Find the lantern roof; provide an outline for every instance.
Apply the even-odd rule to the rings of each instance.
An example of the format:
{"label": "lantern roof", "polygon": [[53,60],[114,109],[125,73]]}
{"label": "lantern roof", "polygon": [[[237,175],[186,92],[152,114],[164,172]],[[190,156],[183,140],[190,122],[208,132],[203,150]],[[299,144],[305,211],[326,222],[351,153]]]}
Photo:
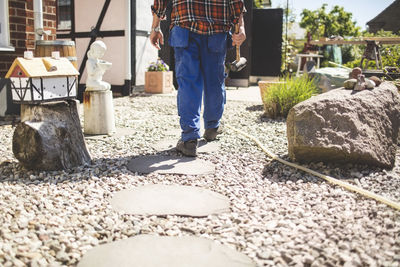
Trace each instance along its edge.
{"label": "lantern roof", "polygon": [[49,57],[36,57],[29,59],[17,57],[10,68],[5,77],[9,79],[12,74],[14,69],[19,66],[27,77],[33,78],[42,77],[70,76],[74,76],[79,75],[79,73],[71,62],[67,58],[63,57],[56,59]]}

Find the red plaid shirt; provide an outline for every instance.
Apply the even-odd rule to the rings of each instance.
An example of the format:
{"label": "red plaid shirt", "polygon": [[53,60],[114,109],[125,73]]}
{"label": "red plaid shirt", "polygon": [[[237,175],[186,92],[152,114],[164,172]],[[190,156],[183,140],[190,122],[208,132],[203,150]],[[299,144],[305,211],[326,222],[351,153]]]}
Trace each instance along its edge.
{"label": "red plaid shirt", "polygon": [[[204,34],[211,34],[225,32],[229,31],[232,25],[238,23],[239,18],[244,9],[244,5],[243,0],[172,0],[171,27],[175,25],[185,28],[197,33]],[[152,12],[162,19],[165,18],[167,5],[171,0],[154,0],[154,4],[152,7]]]}

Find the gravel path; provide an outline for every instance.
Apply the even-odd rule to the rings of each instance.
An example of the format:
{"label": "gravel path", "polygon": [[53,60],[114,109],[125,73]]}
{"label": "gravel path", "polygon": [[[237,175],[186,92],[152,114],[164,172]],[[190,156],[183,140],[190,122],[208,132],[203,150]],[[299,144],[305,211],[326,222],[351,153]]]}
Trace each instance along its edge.
{"label": "gravel path", "polygon": [[[116,121],[119,128],[128,127],[134,129],[136,134],[119,138],[112,137],[101,140],[87,140],[87,145],[93,159],[92,165],[65,171],[43,172],[26,171],[20,168],[12,153],[12,127],[8,125],[0,126],[0,217],[0,266],[39,266],[76,265],[84,253],[94,246],[142,234],[207,237],[246,254],[260,266],[400,266],[400,213],[384,205],[329,184],[319,179],[276,162],[272,162],[251,142],[231,132],[226,132],[220,137],[221,149],[217,154],[202,154],[198,157],[216,164],[216,174],[201,176],[169,175],[132,173],[125,167],[132,157],[159,153],[151,147],[155,142],[166,139],[166,134],[179,126],[174,96],[136,96],[115,99]],[[198,218],[171,216],[162,217],[125,215],[112,211],[109,200],[113,193],[120,190],[153,183],[200,186],[225,195],[231,200],[231,213]],[[275,154],[287,159],[286,125],[284,120],[270,120],[261,117],[263,107],[250,102],[228,101],[223,121],[255,136]],[[400,152],[394,170],[371,169],[366,166],[310,164],[310,168],[350,182],[400,202]],[[176,155],[175,151],[160,153]]]}

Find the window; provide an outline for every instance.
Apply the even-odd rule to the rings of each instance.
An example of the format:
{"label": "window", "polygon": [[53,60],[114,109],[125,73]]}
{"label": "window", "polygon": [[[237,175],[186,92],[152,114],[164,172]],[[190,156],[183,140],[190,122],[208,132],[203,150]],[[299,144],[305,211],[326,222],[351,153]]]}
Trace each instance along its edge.
{"label": "window", "polygon": [[58,0],[57,3],[57,29],[60,30],[71,30],[71,25],[72,9],[71,0]]}
{"label": "window", "polygon": [[9,29],[9,25],[8,4],[8,0],[0,0],[0,51],[12,51],[16,50],[14,48],[10,46]]}

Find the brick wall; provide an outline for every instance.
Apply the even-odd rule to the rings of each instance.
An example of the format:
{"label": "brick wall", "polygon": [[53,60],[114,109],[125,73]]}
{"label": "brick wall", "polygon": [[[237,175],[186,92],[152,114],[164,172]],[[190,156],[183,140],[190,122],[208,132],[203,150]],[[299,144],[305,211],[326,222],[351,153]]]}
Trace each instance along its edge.
{"label": "brick wall", "polygon": [[[4,52],[0,51],[0,77],[4,77],[16,57],[23,56],[24,51],[29,50],[33,51],[35,42],[34,23],[33,0],[9,0],[9,17],[10,37],[11,45],[15,48],[15,52]],[[51,30],[51,35],[47,36],[44,36],[44,40],[56,40],[56,0],[43,0],[43,25],[45,30]]]}

